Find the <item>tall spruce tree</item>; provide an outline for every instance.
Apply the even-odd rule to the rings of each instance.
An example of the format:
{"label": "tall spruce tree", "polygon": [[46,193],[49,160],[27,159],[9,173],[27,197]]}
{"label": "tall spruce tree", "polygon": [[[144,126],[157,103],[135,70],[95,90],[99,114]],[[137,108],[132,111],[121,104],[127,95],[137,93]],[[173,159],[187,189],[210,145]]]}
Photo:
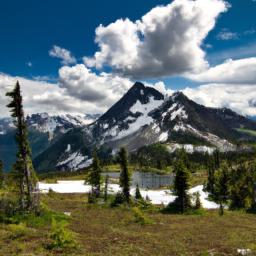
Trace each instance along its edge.
{"label": "tall spruce tree", "polygon": [[238,167],[232,169],[232,174],[230,178],[230,208],[233,209],[248,209],[252,207],[255,203],[255,197],[254,199],[255,191],[256,179],[255,166],[252,164],[244,163],[237,166]]}
{"label": "tall spruce tree", "polygon": [[177,203],[178,210],[182,213],[184,213],[185,210],[191,206],[189,194],[188,196],[188,190],[190,186],[190,174],[186,167],[184,163],[180,158],[175,164],[174,169],[175,174],[174,189],[175,194],[177,197],[175,201],[176,205]]}
{"label": "tall spruce tree", "polygon": [[35,198],[35,194],[33,195],[35,191],[37,179],[34,170],[31,159],[31,151],[28,140],[27,135],[27,130],[23,108],[23,104],[22,99],[20,86],[18,80],[13,90],[5,94],[11,98],[11,102],[7,106],[10,110],[12,116],[14,120],[14,124],[16,127],[17,157],[16,163],[14,164],[13,168],[16,174],[17,182],[19,186],[20,207],[22,211],[26,210],[29,211],[34,210],[38,202]]}
{"label": "tall spruce tree", "polygon": [[251,171],[252,181],[251,185],[252,189],[251,198],[251,209],[255,211],[253,212],[256,212],[256,162],[253,162],[251,165]]}
{"label": "tall spruce tree", "polygon": [[0,159],[0,189],[3,188],[4,180],[3,164],[3,163]]}
{"label": "tall spruce tree", "polygon": [[215,176],[215,164],[214,160],[212,156],[209,156],[208,159],[207,163],[207,167],[208,171],[207,169],[208,175],[207,180],[206,189],[210,194],[214,194],[214,190]]}
{"label": "tall spruce tree", "polygon": [[214,194],[213,196],[216,202],[217,201],[218,202],[220,206],[219,210],[219,214],[222,215],[224,214],[224,204],[226,204],[228,200],[229,196],[230,188],[230,179],[229,170],[227,164],[224,164],[221,169],[220,169],[216,172]]}
{"label": "tall spruce tree", "polygon": [[215,169],[219,169],[221,164],[220,163],[220,151],[217,149],[216,149],[213,154],[214,159]]}
{"label": "tall spruce tree", "polygon": [[92,192],[94,196],[99,197],[100,193],[100,188],[101,176],[101,172],[100,161],[98,157],[96,149],[95,149],[93,153],[93,158],[92,169],[90,173],[89,182],[92,186]]}
{"label": "tall spruce tree", "polygon": [[120,178],[119,182],[122,189],[122,192],[125,200],[128,204],[130,201],[130,174],[128,168],[128,159],[127,152],[125,148],[121,148],[119,154],[119,161],[121,169]]}
{"label": "tall spruce tree", "polygon": [[105,180],[104,195],[104,201],[107,202],[108,195],[108,191],[109,179],[109,175],[106,175]]}
{"label": "tall spruce tree", "polygon": [[136,186],[135,197],[135,199],[140,200],[142,199],[142,197],[139,187],[138,183]]}

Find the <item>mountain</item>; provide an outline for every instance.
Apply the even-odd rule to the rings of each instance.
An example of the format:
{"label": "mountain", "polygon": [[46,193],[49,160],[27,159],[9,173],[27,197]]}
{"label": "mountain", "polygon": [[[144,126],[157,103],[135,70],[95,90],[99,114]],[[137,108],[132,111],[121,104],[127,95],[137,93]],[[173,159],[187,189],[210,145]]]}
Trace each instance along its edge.
{"label": "mountain", "polygon": [[[96,114],[94,115],[86,114],[82,116],[62,115],[58,115],[52,116],[45,113],[38,114],[33,114],[26,117],[26,121],[28,126],[30,144],[32,149],[33,157],[34,158],[43,152],[49,147],[54,144],[66,133],[70,130],[80,127],[84,127],[97,119],[100,115]],[[9,170],[14,162],[16,157],[15,154],[16,150],[15,135],[15,128],[13,122],[11,118],[2,118],[0,121],[0,159],[3,159],[5,168],[7,170]]]}
{"label": "mountain", "polygon": [[130,152],[138,150],[142,146],[153,144],[158,142],[167,144],[172,152],[172,145],[183,144],[195,145],[199,148],[205,150],[205,145],[211,149],[218,148],[222,151],[232,151],[237,149],[237,142],[245,140],[255,140],[255,137],[240,131],[242,130],[256,130],[256,122],[248,119],[226,108],[219,109],[215,108],[209,108],[198,104],[189,99],[182,92],[177,92],[169,97],[165,96],[154,88],[145,86],[137,81],[132,88],[115,104],[104,114],[93,123],[82,127],[71,129],[43,152],[34,158],[34,163],[37,169],[41,171],[52,170],[75,170],[88,166],[91,162],[91,153],[94,147],[98,146],[100,155],[107,152],[114,154],[121,146],[125,146]]}
{"label": "mountain", "polygon": [[250,119],[256,121],[256,116],[246,116]]}

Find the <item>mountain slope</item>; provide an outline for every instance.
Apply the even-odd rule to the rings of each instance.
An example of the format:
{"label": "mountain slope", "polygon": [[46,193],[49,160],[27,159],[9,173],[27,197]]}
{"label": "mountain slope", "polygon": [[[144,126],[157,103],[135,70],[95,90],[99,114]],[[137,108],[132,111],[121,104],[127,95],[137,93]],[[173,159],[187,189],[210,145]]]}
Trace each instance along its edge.
{"label": "mountain slope", "polygon": [[[46,113],[42,113],[38,114],[32,114],[31,116],[27,116],[26,120],[28,127],[28,134],[31,147],[32,151],[32,155],[33,159],[43,152],[49,147],[59,140],[63,135],[69,131],[79,127],[84,127],[88,124],[94,121],[100,115],[93,115],[75,116],[67,115],[51,116]],[[11,166],[15,161],[16,157],[15,128],[13,122],[11,118],[2,118],[0,121],[0,157],[3,161],[5,170],[9,170]]]}
{"label": "mountain slope", "polygon": [[94,123],[91,126],[91,130],[94,138],[98,138],[102,142],[120,139],[132,134],[141,128],[149,124],[154,120],[150,117],[149,113],[154,110],[161,105],[164,101],[164,96],[159,92],[153,88],[149,87],[145,87],[142,83],[137,82],[125,95],[104,114]]}
{"label": "mountain slope", "polygon": [[[60,169],[59,163],[63,163],[61,169],[78,169],[90,159],[91,151],[95,146],[109,148],[115,153],[121,146],[125,146],[130,151],[135,151],[141,147],[159,142],[166,143],[179,143],[186,144],[188,143],[201,146],[206,145],[218,148],[223,151],[236,150],[235,144],[239,140],[248,139],[248,136],[238,132],[236,129],[241,128],[256,130],[256,122],[248,119],[226,108],[221,109],[209,108],[198,104],[189,99],[182,92],[176,92],[171,97],[166,97],[158,91],[153,88],[144,86],[143,84],[137,82],[123,97],[95,122],[85,127],[71,130],[60,138],[60,139],[35,159],[36,166],[38,170],[45,170],[50,167],[53,169]],[[47,163],[49,155],[52,159],[50,165],[41,163]],[[70,150],[66,153],[66,149],[71,145]]]}

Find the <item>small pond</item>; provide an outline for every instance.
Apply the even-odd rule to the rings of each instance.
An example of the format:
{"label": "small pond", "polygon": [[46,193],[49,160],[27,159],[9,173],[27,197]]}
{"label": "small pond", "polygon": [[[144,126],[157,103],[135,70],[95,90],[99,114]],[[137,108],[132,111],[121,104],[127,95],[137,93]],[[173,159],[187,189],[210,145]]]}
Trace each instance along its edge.
{"label": "small pond", "polygon": [[[166,186],[172,185],[174,177],[173,175],[161,175],[149,172],[141,172],[135,171],[132,173],[131,182],[131,186],[135,186],[134,187],[138,184],[140,188],[157,189]],[[109,175],[110,179],[119,179],[120,173],[118,172],[110,172],[106,173],[102,173],[103,176]]]}

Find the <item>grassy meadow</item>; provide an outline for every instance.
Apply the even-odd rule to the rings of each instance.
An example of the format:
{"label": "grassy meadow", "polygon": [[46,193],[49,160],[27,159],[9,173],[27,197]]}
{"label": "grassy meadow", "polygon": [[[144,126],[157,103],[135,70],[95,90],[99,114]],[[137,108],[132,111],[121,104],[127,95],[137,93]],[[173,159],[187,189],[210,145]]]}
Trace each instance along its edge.
{"label": "grassy meadow", "polygon": [[[123,206],[114,208],[108,206],[103,204],[92,205],[87,203],[87,197],[83,194],[61,194],[51,193],[48,195],[42,195],[42,200],[53,210],[57,212],[57,220],[66,222],[67,228],[72,234],[77,244],[76,248],[50,249],[46,247],[49,240],[50,226],[50,220],[47,216],[45,217],[21,221],[22,224],[0,224],[0,255],[38,255],[36,256],[56,255],[143,255],[237,255],[237,248],[248,248],[252,250],[252,253],[256,253],[256,215],[234,211],[226,211],[224,216],[219,216],[217,211],[203,211],[199,214],[189,215],[184,215],[166,214],[160,213],[158,207],[144,212],[146,216],[150,220],[149,224],[143,225],[137,222],[133,211]],[[63,215],[64,212],[71,212],[70,216]]]}

